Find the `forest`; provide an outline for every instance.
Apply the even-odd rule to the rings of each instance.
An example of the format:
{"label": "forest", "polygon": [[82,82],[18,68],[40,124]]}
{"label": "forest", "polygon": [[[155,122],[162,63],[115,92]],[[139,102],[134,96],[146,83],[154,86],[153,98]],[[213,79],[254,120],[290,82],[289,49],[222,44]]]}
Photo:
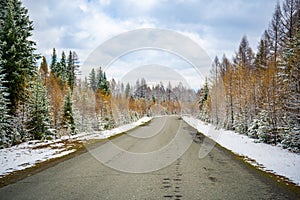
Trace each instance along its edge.
{"label": "forest", "polygon": [[220,59],[217,57],[214,58],[209,80],[201,89],[199,102],[200,110],[199,118],[203,120],[214,124],[221,128],[233,130],[241,134],[245,134],[259,141],[275,145],[282,145],[283,147],[295,152],[300,152],[300,5],[298,0],[285,0],[282,5],[278,3],[275,8],[273,15],[267,28],[263,33],[257,48],[256,53],[251,48],[247,39],[247,36],[243,36],[235,55],[232,59],[228,59],[225,55]]}
{"label": "forest", "polygon": [[[110,129],[136,120],[146,115],[179,113],[182,109],[182,100],[196,103],[197,95],[193,90],[186,88],[181,84],[173,88],[170,83],[166,88],[161,82],[152,88],[148,86],[145,79],[137,80],[136,85],[117,82],[113,79],[109,81],[101,67],[92,70],[85,80],[80,79],[79,57],[75,51],[70,51],[66,54],[64,50],[58,54],[54,47],[51,56],[51,60],[47,61],[45,56],[36,53],[36,43],[30,39],[33,29],[33,22],[29,20],[28,10],[17,0],[1,1],[0,26],[1,24],[0,37],[1,42],[0,51],[0,114],[0,144],[1,148],[21,143],[30,140],[37,140],[52,139],[87,131]],[[190,106],[186,106],[187,113]],[[39,59],[41,64],[37,66]]]}
{"label": "forest", "polygon": [[145,115],[149,116],[171,114],[191,114],[198,117],[202,120],[216,125],[220,128],[224,128],[248,135],[258,141],[281,146],[295,152],[300,152],[300,16],[298,0],[285,0],[282,5],[278,3],[275,9],[269,25],[264,32],[255,52],[250,46],[246,36],[243,37],[234,57],[230,59],[224,55],[220,60],[217,56],[213,61],[211,72],[205,83],[199,91],[188,88],[181,84],[175,85],[159,83],[153,86],[149,86],[144,78],[139,77],[135,85],[107,79],[105,72],[101,67],[92,69],[89,75],[84,80],[80,79],[80,72],[79,57],[75,51],[66,51],[58,52],[53,48],[51,60],[47,61],[45,55],[36,54],[36,43],[30,39],[34,30],[33,23],[29,18],[28,10],[23,6],[20,0],[1,0],[0,6],[0,147],[4,148],[30,140],[52,139],[81,132],[88,131],[110,129],[136,120]]}

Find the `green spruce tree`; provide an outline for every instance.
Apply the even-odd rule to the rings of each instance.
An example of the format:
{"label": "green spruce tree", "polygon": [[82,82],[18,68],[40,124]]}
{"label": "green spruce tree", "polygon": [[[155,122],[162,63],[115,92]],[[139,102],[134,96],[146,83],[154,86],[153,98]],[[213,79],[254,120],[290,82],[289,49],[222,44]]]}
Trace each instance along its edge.
{"label": "green spruce tree", "polygon": [[26,83],[37,71],[35,63],[38,55],[34,54],[35,48],[35,43],[29,39],[32,35],[33,25],[29,18],[28,11],[22,4],[20,0],[7,0],[1,1],[0,8],[0,26],[0,52],[3,70],[1,74],[5,74],[5,78],[6,82],[4,82],[3,86],[8,88],[8,92],[9,94],[8,98],[10,102],[8,106],[10,111],[9,113],[14,115],[17,107],[20,101],[25,101],[22,98],[25,88]]}
{"label": "green spruce tree", "polygon": [[105,72],[103,71],[101,67],[100,67],[98,71],[96,79],[97,83],[97,90],[103,92],[101,93],[105,93],[107,95],[111,94],[110,93],[109,82],[107,80]]}
{"label": "green spruce tree", "polygon": [[60,77],[63,83],[66,83],[68,78],[67,75],[67,65],[66,56],[64,51],[62,51],[61,59],[58,65],[58,68],[56,74],[57,72],[57,77]]}
{"label": "green spruce tree", "polygon": [[53,50],[52,54],[50,67],[51,73],[52,73],[56,76],[58,75],[56,74],[58,70],[57,67],[57,55],[56,50],[54,47]]}
{"label": "green spruce tree", "polygon": [[68,80],[67,81],[70,88],[73,93],[73,89],[76,84],[76,76],[80,74],[79,67],[79,58],[75,51],[71,52],[71,50],[69,53],[67,69],[68,76]]}
{"label": "green spruce tree", "polygon": [[[2,74],[0,73],[0,115],[0,148],[9,146],[10,144],[11,146],[11,138],[10,117],[8,108],[9,102],[7,98],[8,96],[7,88],[3,86],[4,81],[5,82],[4,78],[4,74]],[[1,65],[0,67],[0,72],[2,71]]]}
{"label": "green spruce tree", "polygon": [[31,138],[36,139],[41,139],[45,137],[50,125],[49,110],[49,101],[47,95],[47,91],[45,87],[42,83],[41,77],[38,74],[34,81],[33,80],[30,84],[29,90],[28,88],[29,97],[26,102],[28,111],[27,110],[28,117],[27,118],[26,127]]}
{"label": "green spruce tree", "polygon": [[66,96],[65,96],[63,108],[62,125],[62,127],[68,132],[66,133],[76,134],[76,127],[74,118],[73,109],[72,93],[69,87],[68,90],[68,91]]}
{"label": "green spruce tree", "polygon": [[89,76],[89,87],[95,92],[97,88],[97,84],[96,77],[95,69],[93,68],[90,73]]}
{"label": "green spruce tree", "polygon": [[75,82],[75,66],[73,58],[73,55],[71,51],[69,53],[67,65],[67,83],[71,90],[72,92],[73,90],[73,89]]}

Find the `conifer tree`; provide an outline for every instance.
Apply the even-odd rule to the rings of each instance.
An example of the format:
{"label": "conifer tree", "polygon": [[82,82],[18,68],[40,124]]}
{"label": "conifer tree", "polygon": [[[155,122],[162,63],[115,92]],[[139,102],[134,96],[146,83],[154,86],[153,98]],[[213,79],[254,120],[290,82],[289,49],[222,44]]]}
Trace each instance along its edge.
{"label": "conifer tree", "polygon": [[51,116],[52,127],[56,129],[59,129],[61,124],[61,119],[63,103],[64,97],[66,93],[66,89],[64,85],[64,87],[61,87],[61,81],[60,79],[55,77],[53,73],[51,73],[49,77],[48,82],[47,88],[49,100],[50,100],[51,108],[50,110]]}
{"label": "conifer tree", "polygon": [[43,84],[46,85],[47,83],[47,81],[49,73],[47,61],[45,57],[43,55],[42,60],[40,67],[40,73],[42,80]]}
{"label": "conifer tree", "polygon": [[[285,72],[286,76],[284,82],[287,85],[284,98],[285,98],[285,102],[284,109],[286,119],[285,122],[286,132],[287,132],[295,137],[286,136],[285,143],[297,143],[295,147],[300,149],[300,108],[300,29],[296,29],[296,32],[292,39],[289,40],[285,48],[284,60]],[[293,142],[290,140],[294,140]],[[300,24],[300,17],[299,22]]]}
{"label": "conifer tree", "polygon": [[[7,98],[8,96],[7,88],[3,86],[4,81],[5,82],[4,78],[4,74],[2,74],[0,73],[0,115],[0,148],[9,146],[11,143],[11,130],[10,125],[11,127],[10,120],[11,122],[10,118],[8,106],[9,102]],[[1,65],[0,67],[0,72],[2,71]]]}
{"label": "conifer tree", "polygon": [[209,93],[208,82],[206,77],[205,83],[203,87],[200,92],[200,96],[199,105],[200,111],[201,111],[203,107],[205,102],[207,101]]}
{"label": "conifer tree", "polygon": [[30,20],[28,15],[28,11],[22,4],[20,0],[6,0],[1,2],[0,6],[1,6],[0,22],[1,26],[0,31],[0,52],[2,63],[3,70],[2,74],[5,74],[5,81],[4,86],[8,88],[8,89],[10,104],[9,103],[10,114],[15,114],[16,109],[19,101],[24,101],[22,98],[25,88],[26,83],[37,71],[35,64],[38,57],[38,55],[34,54],[35,48],[35,43],[29,39],[32,34],[33,28],[33,24]]}
{"label": "conifer tree", "polygon": [[247,36],[243,36],[242,40],[241,41],[239,46],[238,51],[235,57],[234,62],[237,66],[245,68],[246,68],[248,72],[251,68],[253,63],[254,55],[252,50],[250,46],[248,41]]}
{"label": "conifer tree", "polygon": [[79,59],[75,51],[70,51],[69,53],[67,65],[67,70],[66,68],[67,74],[67,81],[69,88],[70,86],[71,91],[73,91],[73,89],[76,83],[76,76],[80,73],[79,70]]}
{"label": "conifer tree", "polygon": [[97,87],[96,76],[95,69],[93,68],[90,73],[89,76],[89,87],[95,92]]}
{"label": "conifer tree", "polygon": [[68,58],[67,71],[67,81],[69,88],[70,86],[70,88],[72,92],[75,84],[75,64],[73,59],[73,55],[71,51],[70,50]]}
{"label": "conifer tree", "polygon": [[300,14],[296,12],[300,12],[300,1],[298,0],[286,0],[283,2],[282,11],[282,23],[285,35],[284,33],[285,42],[286,41],[292,39],[295,35],[297,26],[299,26],[299,20],[296,18],[300,16]]}
{"label": "conifer tree", "polygon": [[97,84],[97,90],[103,92],[101,93],[105,93],[107,95],[111,94],[110,93],[109,82],[107,80],[105,72],[103,71],[101,67],[100,67],[97,74],[96,78]]}
{"label": "conifer tree", "polygon": [[49,128],[50,124],[49,111],[49,101],[47,95],[47,91],[45,87],[42,83],[41,77],[38,74],[37,77],[31,82],[28,90],[29,96],[29,97],[26,101],[28,111],[27,116],[28,114],[26,125],[28,132],[33,139],[41,139],[45,136],[46,132]]}
{"label": "conifer tree", "polygon": [[58,78],[59,76],[64,84],[65,83],[67,82],[67,63],[66,56],[64,51],[62,51],[61,59],[59,63],[58,64],[58,68],[56,73]]}
{"label": "conifer tree", "polygon": [[268,31],[268,33],[270,37],[271,43],[271,47],[272,61],[274,62],[275,66],[275,68],[277,68],[278,62],[280,59],[280,55],[282,51],[283,41],[284,36],[283,35],[284,33],[282,25],[282,14],[280,4],[278,3],[275,8],[275,9]]}
{"label": "conifer tree", "polygon": [[270,37],[267,31],[265,31],[261,39],[259,44],[257,53],[255,58],[255,62],[254,63],[256,68],[264,69],[268,68],[267,67],[270,62],[271,57],[270,52]]}
{"label": "conifer tree", "polygon": [[63,128],[69,133],[74,134],[76,133],[76,129],[74,117],[73,110],[73,105],[72,94],[70,88],[68,88],[68,91],[66,96],[65,96],[63,108],[62,125]]}
{"label": "conifer tree", "polygon": [[8,0],[1,0],[0,3],[0,27],[3,27],[4,25],[4,21],[6,16],[6,12],[8,3]]}
{"label": "conifer tree", "polygon": [[50,68],[52,75],[53,73],[56,77],[57,76],[56,72],[58,71],[57,66],[57,57],[56,50],[54,47],[53,50],[51,57],[52,55],[51,60]]}
{"label": "conifer tree", "polygon": [[127,83],[125,89],[125,96],[127,100],[129,97],[131,88],[129,83]]}

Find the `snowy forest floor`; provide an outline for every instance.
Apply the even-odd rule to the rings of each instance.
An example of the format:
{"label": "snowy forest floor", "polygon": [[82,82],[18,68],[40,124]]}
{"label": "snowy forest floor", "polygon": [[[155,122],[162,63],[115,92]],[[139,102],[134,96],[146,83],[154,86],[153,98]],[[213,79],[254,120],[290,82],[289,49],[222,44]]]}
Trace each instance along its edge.
{"label": "snowy forest floor", "polygon": [[135,128],[145,123],[149,122],[153,118],[149,117],[143,117],[137,121],[129,124],[120,126],[120,127],[109,130],[87,133],[82,133],[74,135],[68,136],[64,136],[59,139],[42,141],[38,140],[25,142],[18,145],[3,149],[0,150],[0,179],[4,177],[17,171],[23,170],[34,166],[40,163],[56,158],[62,157],[72,153],[76,151],[80,145],[90,141],[97,140],[106,139],[113,136],[120,134],[124,132]]}
{"label": "snowy forest floor", "polygon": [[264,171],[269,172],[273,174],[284,181],[291,182],[295,183],[296,185],[300,186],[300,155],[289,151],[279,146],[274,146],[267,144],[263,143],[259,143],[257,140],[249,138],[248,136],[239,134],[234,132],[221,129],[216,129],[216,127],[210,124],[205,123],[200,120],[188,116],[184,116],[183,120],[196,129],[201,133],[213,140],[223,147],[242,157],[245,161],[258,168]]}

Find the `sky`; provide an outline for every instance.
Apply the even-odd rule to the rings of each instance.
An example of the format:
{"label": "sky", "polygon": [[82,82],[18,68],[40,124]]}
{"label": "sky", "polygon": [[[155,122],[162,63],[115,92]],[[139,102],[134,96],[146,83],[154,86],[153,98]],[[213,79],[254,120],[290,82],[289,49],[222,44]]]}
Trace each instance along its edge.
{"label": "sky", "polygon": [[[173,31],[181,34],[190,39],[201,47],[212,60],[216,55],[220,57],[224,54],[231,59],[238,46],[243,35],[247,35],[251,47],[256,51],[259,40],[263,32],[268,26],[275,8],[276,0],[154,0],[41,0],[37,1],[29,0],[22,0],[23,4],[29,11],[30,18],[34,23],[33,40],[37,42],[37,51],[49,60],[54,46],[59,54],[63,51],[76,51],[82,64],[86,61],[91,53],[105,42],[121,34],[138,29],[145,28],[164,29]],[[196,88],[200,83],[191,80],[197,80],[197,77],[191,77],[196,73],[189,70],[192,66],[187,62],[176,55],[172,54],[165,55],[166,52],[159,51],[153,50],[141,50],[132,54],[129,53],[120,57],[110,66],[115,70],[110,70],[112,74],[108,71],[108,77],[113,77],[120,80],[122,75],[129,73],[137,67],[137,64],[142,65],[163,64],[169,67],[173,67],[175,71],[191,82],[191,87]],[[83,75],[87,75],[90,69],[87,67],[82,69]],[[163,60],[171,62],[166,64]],[[141,53],[143,60],[141,64]],[[183,65],[186,68],[182,71]],[[131,38],[132,42],[136,38]]]}

